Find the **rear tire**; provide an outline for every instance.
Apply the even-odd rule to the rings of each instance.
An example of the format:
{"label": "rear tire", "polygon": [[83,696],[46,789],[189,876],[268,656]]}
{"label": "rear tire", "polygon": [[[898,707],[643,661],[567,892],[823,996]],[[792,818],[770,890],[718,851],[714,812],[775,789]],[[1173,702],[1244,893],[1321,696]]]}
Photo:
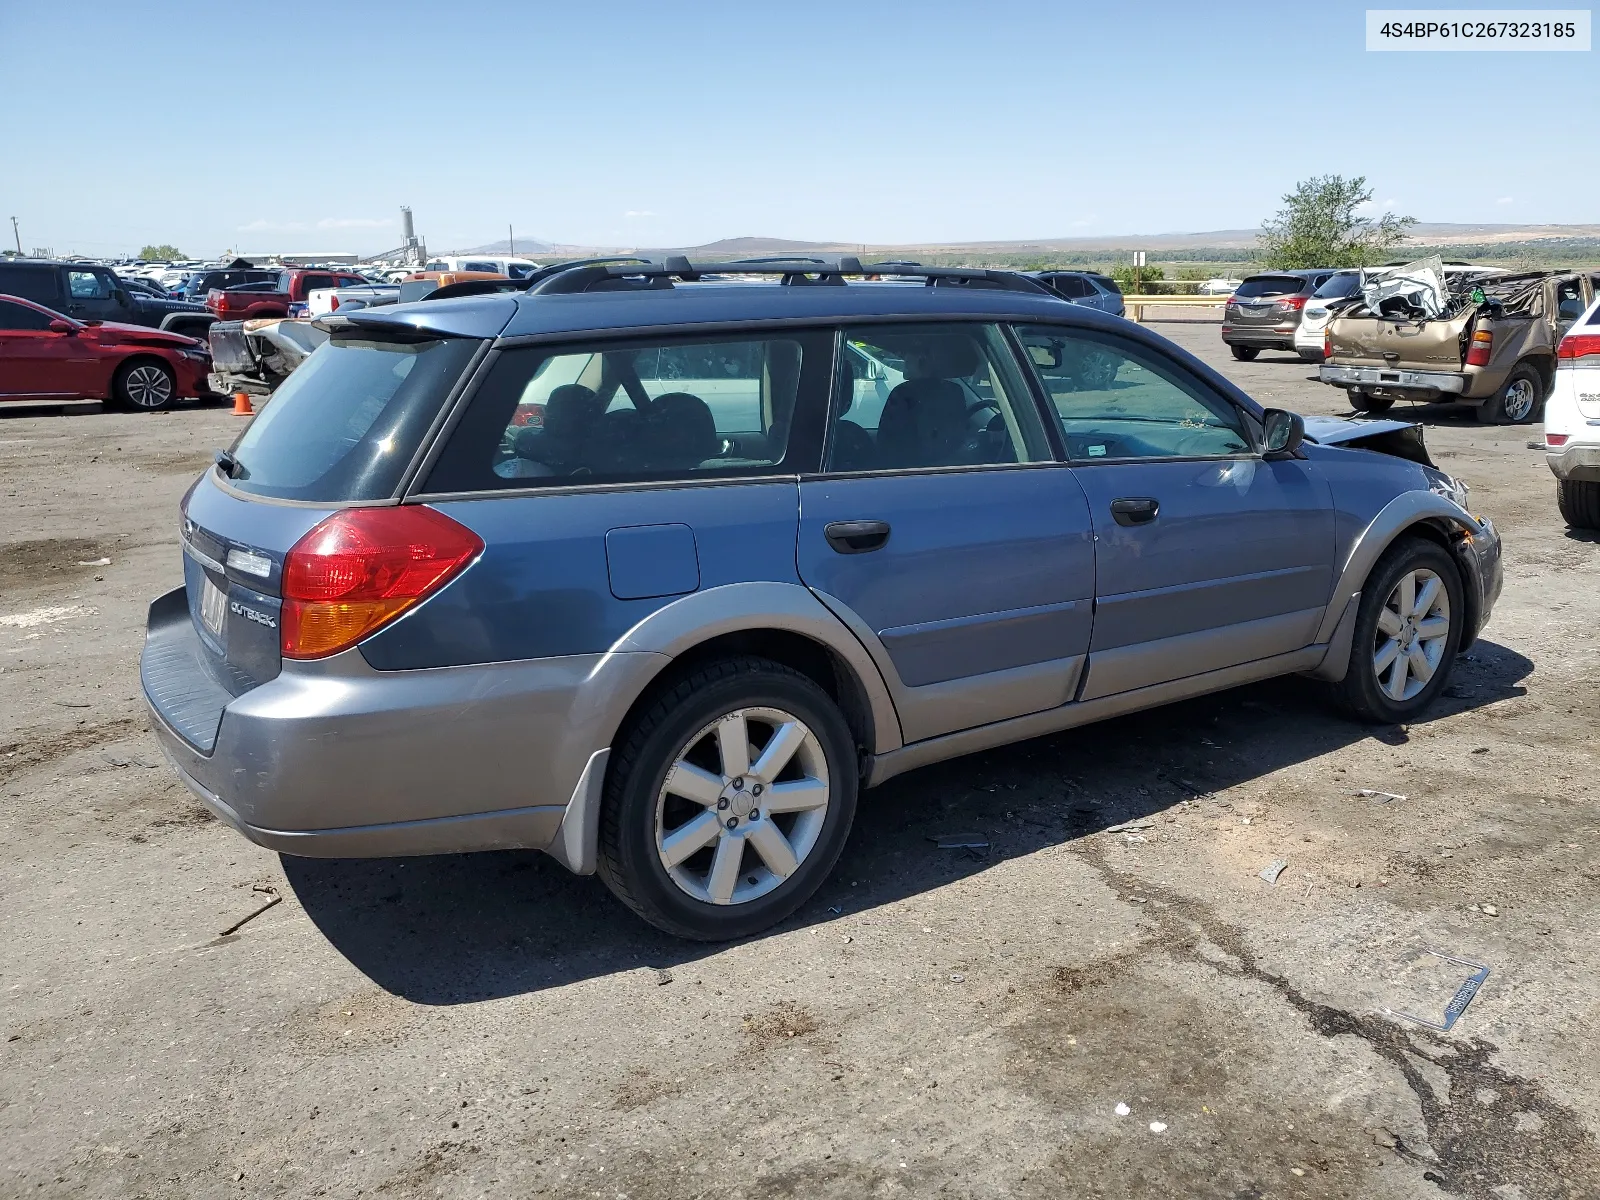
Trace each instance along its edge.
{"label": "rear tire", "polygon": [[1259,348],[1239,345],[1235,344],[1230,346],[1231,353],[1236,360],[1247,362],[1255,360],[1260,352]]}
{"label": "rear tire", "polygon": [[[836,704],[813,680],[787,667],[754,656],[713,661],[686,673],[654,697],[619,735],[607,775],[599,829],[598,874],[616,897],[653,926],[680,937],[707,942],[739,938],[762,931],[789,916],[814,893],[835,866],[853,822],[860,776],[853,737]],[[775,771],[762,768],[764,752],[778,744],[783,729],[790,730],[794,747]],[[732,730],[733,759],[723,743],[724,730]]]}
{"label": "rear tire", "polygon": [[1354,388],[1348,390],[1349,403],[1354,410],[1366,413],[1380,413],[1388,410],[1394,405],[1394,398],[1390,396],[1376,396]]}
{"label": "rear tire", "polygon": [[[1402,537],[1376,562],[1362,590],[1348,668],[1337,690],[1343,706],[1359,720],[1390,725],[1410,720],[1430,705],[1446,685],[1462,639],[1465,604],[1460,572],[1452,556],[1438,544],[1418,537]],[[1401,602],[1409,594],[1409,607]],[[1436,622],[1446,622],[1441,632]]]}
{"label": "rear tire", "polygon": [[1313,350],[1298,350],[1297,352],[1302,361],[1309,363],[1321,363],[1325,357],[1321,351]]}
{"label": "rear tire", "polygon": [[1600,482],[1584,480],[1557,479],[1557,498],[1559,511],[1566,523],[1572,528],[1588,530],[1600,530]]}
{"label": "rear tire", "polygon": [[124,407],[147,411],[159,411],[171,405],[177,394],[176,379],[171,369],[159,360],[148,358],[132,359],[119,368],[114,379],[113,392],[116,401]]}
{"label": "rear tire", "polygon": [[1542,374],[1531,365],[1524,364],[1516,367],[1494,395],[1476,409],[1477,419],[1481,422],[1500,424],[1527,424],[1536,419],[1542,412],[1544,400],[1544,384]]}

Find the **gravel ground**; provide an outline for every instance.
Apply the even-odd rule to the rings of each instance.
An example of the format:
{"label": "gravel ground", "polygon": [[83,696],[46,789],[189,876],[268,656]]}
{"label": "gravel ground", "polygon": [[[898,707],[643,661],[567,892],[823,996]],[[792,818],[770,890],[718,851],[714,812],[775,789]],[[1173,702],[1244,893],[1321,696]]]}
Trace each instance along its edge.
{"label": "gravel ground", "polygon": [[[1341,720],[1305,681],[1275,681],[911,773],[868,795],[837,875],[792,922],[747,944],[704,948],[657,937],[588,880],[531,853],[356,863],[279,859],[216,824],[173,779],[147,730],[136,677],[145,603],[179,580],[175,506],[188,483],[239,425],[224,408],[151,415],[0,414],[0,892],[3,1196],[1059,1196],[1573,1198],[1600,1195],[1600,1087],[1591,1057],[1597,1016],[1595,715],[1600,546],[1563,528],[1534,434],[1433,408],[1414,410],[1442,467],[1465,477],[1506,538],[1507,587],[1492,622],[1428,721],[1376,731]],[[1291,355],[1232,363],[1210,323],[1161,323],[1158,329],[1219,365],[1260,399],[1315,414],[1346,411]],[[1387,1008],[1437,1016],[1470,970],[1424,953],[1433,948],[1491,967],[1487,983],[1448,1035],[1379,1015]],[[988,852],[938,849],[944,834],[976,834]],[[1274,859],[1288,864],[1275,886],[1257,876]]]}

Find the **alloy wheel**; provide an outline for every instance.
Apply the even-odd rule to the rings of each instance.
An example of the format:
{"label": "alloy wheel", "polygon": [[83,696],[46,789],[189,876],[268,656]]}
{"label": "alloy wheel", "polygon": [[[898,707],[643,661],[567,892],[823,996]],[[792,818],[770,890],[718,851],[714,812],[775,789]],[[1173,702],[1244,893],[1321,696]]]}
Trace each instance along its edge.
{"label": "alloy wheel", "polygon": [[161,368],[148,364],[137,367],[128,373],[125,383],[126,395],[131,403],[142,408],[162,408],[172,399],[173,385],[170,376]]}
{"label": "alloy wheel", "polygon": [[1442,580],[1433,570],[1421,568],[1405,573],[1395,585],[1378,615],[1372,667],[1381,690],[1392,701],[1408,701],[1420,693],[1437,672],[1448,643],[1451,624],[1449,593]]}
{"label": "alloy wheel", "polygon": [[656,798],[656,844],[662,865],[677,887],[695,899],[717,905],[738,905],[771,893],[796,871],[815,847],[825,824],[830,794],[827,760],[817,735],[793,714],[771,707],[750,707],[729,712],[696,732],[678,751]]}
{"label": "alloy wheel", "polygon": [[1526,378],[1518,378],[1509,385],[1504,394],[1502,404],[1506,417],[1513,422],[1520,422],[1531,414],[1537,398],[1535,386],[1532,381]]}

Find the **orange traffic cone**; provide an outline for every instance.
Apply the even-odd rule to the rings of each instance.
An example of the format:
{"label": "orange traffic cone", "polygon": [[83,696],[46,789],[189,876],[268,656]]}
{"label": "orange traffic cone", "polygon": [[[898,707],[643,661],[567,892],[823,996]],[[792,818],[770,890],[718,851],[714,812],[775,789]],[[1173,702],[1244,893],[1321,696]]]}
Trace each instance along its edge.
{"label": "orange traffic cone", "polygon": [[234,401],[233,414],[253,416],[254,412],[248,393],[242,391],[234,393]]}

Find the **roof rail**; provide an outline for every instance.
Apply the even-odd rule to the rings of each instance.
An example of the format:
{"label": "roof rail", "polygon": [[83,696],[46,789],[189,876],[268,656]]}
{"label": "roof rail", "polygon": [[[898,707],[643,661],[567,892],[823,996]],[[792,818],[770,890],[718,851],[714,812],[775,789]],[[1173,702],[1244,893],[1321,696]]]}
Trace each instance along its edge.
{"label": "roof rail", "polygon": [[777,275],[782,285],[844,285],[848,276],[886,275],[904,278],[923,278],[928,286],[962,286],[1052,295],[1042,284],[1017,272],[981,268],[931,267],[909,262],[889,261],[863,263],[857,256],[842,256],[835,260],[789,258],[693,263],[687,257],[674,255],[661,262],[632,259],[629,266],[613,261],[565,264],[545,269],[529,281],[528,295],[577,294],[594,291],[673,288],[673,281],[694,282],[706,276],[727,272]]}

